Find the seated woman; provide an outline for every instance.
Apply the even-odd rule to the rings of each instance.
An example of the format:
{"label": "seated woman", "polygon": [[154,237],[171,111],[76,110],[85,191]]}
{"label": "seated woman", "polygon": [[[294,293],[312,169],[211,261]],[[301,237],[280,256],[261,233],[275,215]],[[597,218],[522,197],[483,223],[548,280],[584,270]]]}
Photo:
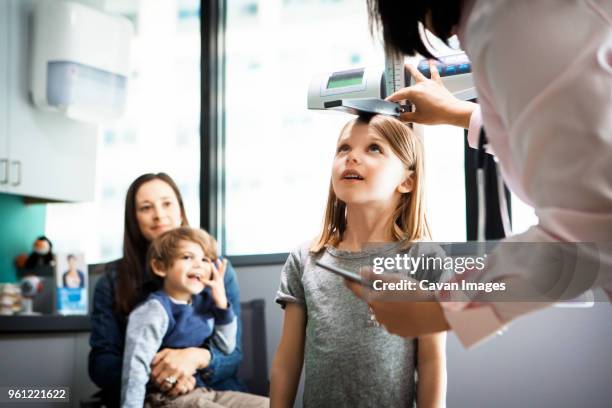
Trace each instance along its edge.
{"label": "seated woman", "polygon": [[[101,388],[103,402],[110,407],[119,406],[121,387],[122,366],[127,320],[129,313],[152,293],[160,288],[146,264],[146,254],[151,241],[167,230],[188,225],[182,198],[174,181],[164,173],[141,175],[130,185],[126,196],[123,258],[106,265],[105,275],[100,278],[95,289],[91,319],[91,328],[89,364],[89,373],[93,382]],[[195,388],[196,382],[193,373],[199,375],[206,387],[215,390],[245,390],[235,375],[242,359],[241,341],[240,307],[235,310],[238,323],[237,341],[234,351],[226,355],[213,344],[182,349],[162,349],[156,355],[153,361],[151,378],[158,387],[170,396],[185,395]],[[224,278],[224,283],[228,301],[235,306],[240,304],[237,277],[232,267],[228,264]],[[174,384],[168,383],[167,378],[176,379]]]}

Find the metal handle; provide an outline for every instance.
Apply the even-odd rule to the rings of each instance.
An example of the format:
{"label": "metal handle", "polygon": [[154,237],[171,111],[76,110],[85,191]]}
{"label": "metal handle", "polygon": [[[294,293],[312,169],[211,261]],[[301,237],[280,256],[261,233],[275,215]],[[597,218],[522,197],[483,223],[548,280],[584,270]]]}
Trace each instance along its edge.
{"label": "metal handle", "polygon": [[0,159],[0,164],[3,163],[4,165],[4,177],[1,181],[0,179],[0,185],[4,185],[8,184],[9,180],[9,160],[7,159]]}
{"label": "metal handle", "polygon": [[17,170],[16,175],[17,173],[17,180],[10,184],[15,187],[20,185],[21,183],[21,162],[19,161],[13,161],[12,164]]}

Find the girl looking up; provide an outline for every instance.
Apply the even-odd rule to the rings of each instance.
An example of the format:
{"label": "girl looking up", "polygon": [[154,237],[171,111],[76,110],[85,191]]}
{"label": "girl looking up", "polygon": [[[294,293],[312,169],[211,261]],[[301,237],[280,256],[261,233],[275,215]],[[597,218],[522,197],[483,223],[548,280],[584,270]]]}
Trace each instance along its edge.
{"label": "girl looking up", "polygon": [[[406,125],[391,117],[375,116],[352,120],[341,131],[332,168],[331,182],[322,231],[317,239],[291,253],[281,273],[281,282],[276,300],[285,310],[283,333],[273,362],[271,384],[271,407],[289,407],[293,405],[303,364],[305,369],[304,407],[411,407],[416,400],[419,407],[444,406],[446,381],[444,334],[437,334],[408,340],[387,333],[373,318],[368,306],[353,296],[343,283],[343,279],[316,266],[315,261],[320,261],[345,269],[355,271],[367,264],[374,254],[391,256],[400,252],[414,253],[417,249],[416,241],[428,239],[430,235],[424,208],[423,150],[419,140]],[[365,247],[366,243],[378,243],[377,248]],[[411,277],[423,278],[420,271]]]}

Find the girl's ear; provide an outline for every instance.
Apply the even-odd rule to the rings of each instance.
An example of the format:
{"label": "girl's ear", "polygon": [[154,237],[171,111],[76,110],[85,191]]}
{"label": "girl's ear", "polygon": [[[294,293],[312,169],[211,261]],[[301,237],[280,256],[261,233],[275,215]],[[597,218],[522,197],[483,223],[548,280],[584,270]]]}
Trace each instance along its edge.
{"label": "girl's ear", "polygon": [[414,171],[409,171],[407,176],[403,182],[397,187],[398,192],[402,194],[408,193],[412,192],[412,191],[414,187]]}
{"label": "girl's ear", "polygon": [[159,261],[155,260],[155,259],[151,261],[151,268],[154,274],[160,277],[165,278],[166,276],[166,271],[161,268]]}

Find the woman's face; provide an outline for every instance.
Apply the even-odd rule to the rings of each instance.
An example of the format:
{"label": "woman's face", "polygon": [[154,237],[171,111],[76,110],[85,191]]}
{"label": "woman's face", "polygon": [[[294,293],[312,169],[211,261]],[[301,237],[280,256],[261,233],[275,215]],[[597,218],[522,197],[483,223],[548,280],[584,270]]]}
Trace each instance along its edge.
{"label": "woman's face", "polygon": [[158,179],[154,179],[141,185],[135,196],[135,208],[137,220],[140,230],[143,235],[147,240],[151,241],[165,231],[179,227],[182,222],[181,209],[176,195],[171,187],[165,182]]}

